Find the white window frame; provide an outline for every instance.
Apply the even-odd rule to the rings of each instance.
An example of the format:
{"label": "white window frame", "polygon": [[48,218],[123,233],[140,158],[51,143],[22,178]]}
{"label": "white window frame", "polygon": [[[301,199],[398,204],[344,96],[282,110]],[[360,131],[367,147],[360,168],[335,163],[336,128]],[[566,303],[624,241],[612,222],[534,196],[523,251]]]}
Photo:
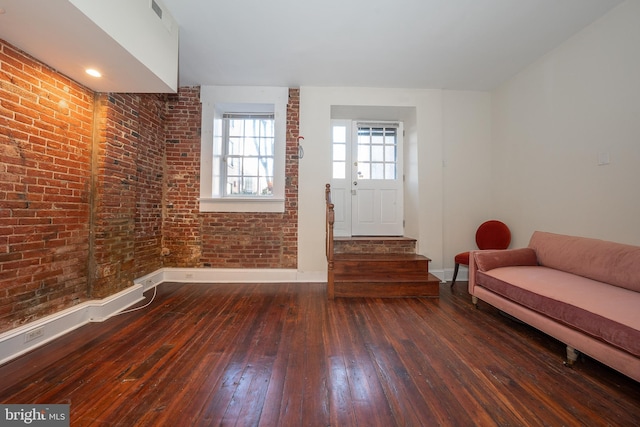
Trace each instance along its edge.
{"label": "white window frame", "polygon": [[[273,87],[202,86],[200,96],[202,108],[200,191],[199,208],[200,212],[284,212],[285,196],[286,120],[289,88]],[[245,196],[221,195],[221,186],[213,184],[221,174],[224,158],[220,149],[223,140],[222,133],[223,129],[222,122],[224,113],[257,113],[260,112],[273,112],[275,122],[275,147],[273,191],[271,195]]]}

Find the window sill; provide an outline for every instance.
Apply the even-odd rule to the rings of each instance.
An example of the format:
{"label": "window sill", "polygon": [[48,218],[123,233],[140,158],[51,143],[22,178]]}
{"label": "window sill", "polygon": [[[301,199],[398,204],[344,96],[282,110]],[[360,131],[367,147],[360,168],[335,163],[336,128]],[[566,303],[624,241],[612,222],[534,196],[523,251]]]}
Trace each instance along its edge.
{"label": "window sill", "polygon": [[227,198],[201,198],[199,205],[200,212],[263,212],[284,213],[284,199],[278,198],[234,197],[236,198],[229,197]]}

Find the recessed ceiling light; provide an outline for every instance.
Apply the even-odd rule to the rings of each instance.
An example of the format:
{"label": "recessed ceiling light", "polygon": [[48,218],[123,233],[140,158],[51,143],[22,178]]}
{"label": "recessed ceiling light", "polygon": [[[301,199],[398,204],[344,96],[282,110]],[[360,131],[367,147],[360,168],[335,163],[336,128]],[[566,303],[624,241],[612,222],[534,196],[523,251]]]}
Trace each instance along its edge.
{"label": "recessed ceiling light", "polygon": [[86,69],[86,73],[94,77],[101,77],[101,73],[98,71],[94,69]]}

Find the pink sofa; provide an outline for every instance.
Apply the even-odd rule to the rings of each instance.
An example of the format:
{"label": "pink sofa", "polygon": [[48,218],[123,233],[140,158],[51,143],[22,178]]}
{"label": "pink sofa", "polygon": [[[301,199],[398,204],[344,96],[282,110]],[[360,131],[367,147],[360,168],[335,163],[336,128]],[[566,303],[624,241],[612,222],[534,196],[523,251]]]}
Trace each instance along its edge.
{"label": "pink sofa", "polygon": [[572,365],[580,351],[640,382],[640,247],[594,239],[535,231],[527,247],[521,249],[472,251],[469,266],[469,290],[475,305],[479,299],[567,344],[567,362]]}

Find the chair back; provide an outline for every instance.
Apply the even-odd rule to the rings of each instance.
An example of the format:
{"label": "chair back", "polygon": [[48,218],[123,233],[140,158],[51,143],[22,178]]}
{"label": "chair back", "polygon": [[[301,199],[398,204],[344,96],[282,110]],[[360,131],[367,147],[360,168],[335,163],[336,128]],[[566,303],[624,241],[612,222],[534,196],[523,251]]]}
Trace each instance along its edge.
{"label": "chair back", "polygon": [[509,247],[511,240],[511,233],[509,228],[503,222],[496,220],[490,220],[481,224],[477,230],[476,235],[476,243],[479,249],[483,250],[488,249],[506,249]]}

